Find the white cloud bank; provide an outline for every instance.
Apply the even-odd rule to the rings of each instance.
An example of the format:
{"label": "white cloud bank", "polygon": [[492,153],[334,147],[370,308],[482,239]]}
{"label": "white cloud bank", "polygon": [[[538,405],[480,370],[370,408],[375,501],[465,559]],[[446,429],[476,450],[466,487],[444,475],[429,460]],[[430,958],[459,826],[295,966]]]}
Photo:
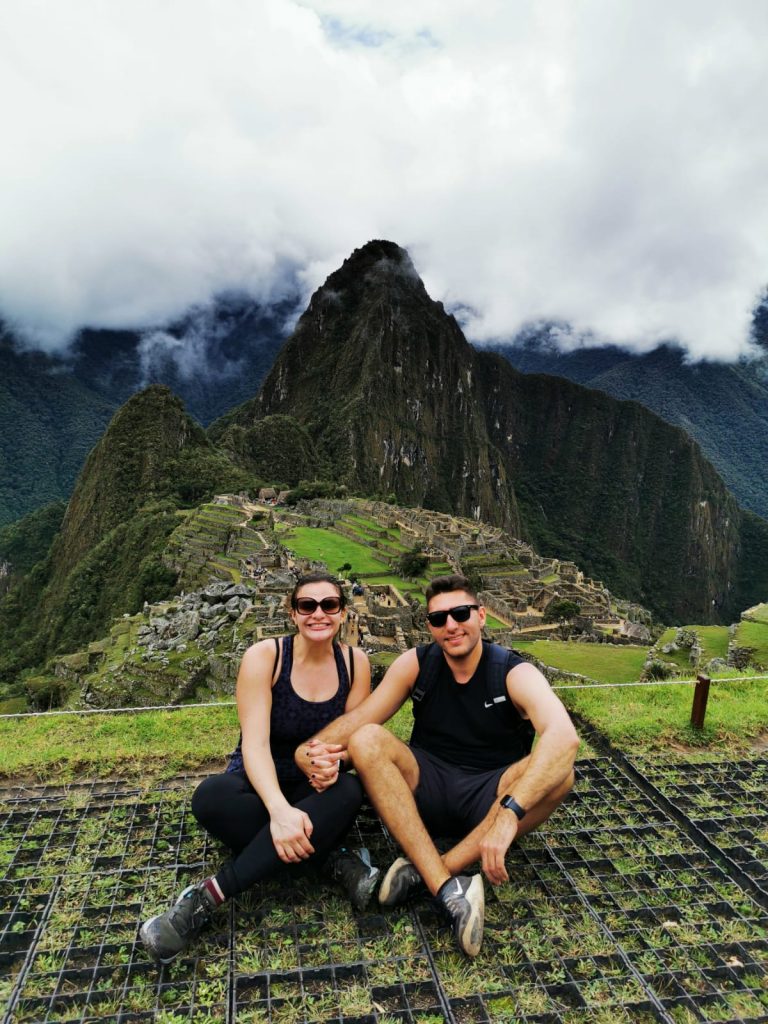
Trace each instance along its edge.
{"label": "white cloud bank", "polygon": [[162,0],[62,0],[5,0],[0,9],[0,90],[4,108],[0,157],[0,312],[50,348],[79,325],[140,326],[160,321],[224,289],[246,289],[262,299],[281,293],[288,265],[301,266],[308,291],[369,237],[386,237],[408,247],[433,297],[473,306],[472,337],[509,336],[531,319],[558,318],[606,339],[646,349],[662,339],[677,338],[696,356],[731,358],[745,350],[751,308],[768,283],[768,136],[764,128],[768,75],[768,5],[762,0],[626,0],[473,0]]}

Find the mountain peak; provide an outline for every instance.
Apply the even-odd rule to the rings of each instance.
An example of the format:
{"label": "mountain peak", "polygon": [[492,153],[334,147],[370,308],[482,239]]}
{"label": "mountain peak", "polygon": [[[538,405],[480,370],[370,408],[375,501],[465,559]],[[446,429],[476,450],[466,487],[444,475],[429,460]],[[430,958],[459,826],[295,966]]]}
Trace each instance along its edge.
{"label": "mountain peak", "polygon": [[424,287],[408,252],[394,242],[379,239],[370,241],[352,252],[339,269],[333,272],[314,296],[326,298],[350,289],[368,289],[380,287],[415,290],[426,295]]}
{"label": "mountain peak", "polygon": [[356,249],[343,261],[342,268],[347,268],[356,272],[364,271],[383,259],[393,264],[404,263],[411,267],[413,266],[408,252],[396,243],[382,239],[373,239]]}

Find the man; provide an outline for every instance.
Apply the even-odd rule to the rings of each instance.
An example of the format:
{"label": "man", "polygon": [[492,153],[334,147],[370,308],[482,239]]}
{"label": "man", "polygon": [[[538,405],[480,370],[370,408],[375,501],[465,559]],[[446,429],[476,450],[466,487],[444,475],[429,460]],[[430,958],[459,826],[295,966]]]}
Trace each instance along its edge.
{"label": "man", "polygon": [[[334,783],[341,760],[352,762],[381,818],[406,855],[393,862],[382,883],[378,899],[384,907],[399,904],[425,887],[446,910],[459,946],[470,957],[478,954],[482,940],[484,899],[482,875],[465,876],[463,870],[479,858],[486,878],[495,885],[508,881],[504,858],[512,842],[544,822],[571,790],[578,737],[567,713],[541,672],[511,652],[481,642],[486,614],[468,580],[457,575],[437,578],[427,588],[427,618],[434,645],[406,652],[392,664],[378,688],[358,708],[336,720],[296,752],[296,760],[319,791]],[[381,726],[410,696],[414,698],[414,730],[408,746]],[[460,842],[441,856],[430,835],[461,836]],[[531,753],[534,731],[539,740]]]}

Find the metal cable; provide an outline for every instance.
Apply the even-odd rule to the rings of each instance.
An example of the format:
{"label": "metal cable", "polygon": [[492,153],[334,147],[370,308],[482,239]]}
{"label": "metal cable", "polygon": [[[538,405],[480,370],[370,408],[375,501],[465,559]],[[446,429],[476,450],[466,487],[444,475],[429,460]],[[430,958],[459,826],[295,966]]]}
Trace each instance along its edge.
{"label": "metal cable", "polygon": [[[236,701],[217,702],[97,709],[69,709],[40,712],[8,713],[0,714],[0,719],[30,718],[73,715],[135,713],[164,710],[169,711],[196,708],[235,707]],[[577,690],[603,688],[647,687],[652,686],[696,685],[698,679],[686,680],[673,679],[642,682],[594,683],[584,684],[563,684],[551,686],[553,690]],[[751,681],[768,679],[768,675],[760,675],[717,678],[710,681],[717,684],[723,683]]]}

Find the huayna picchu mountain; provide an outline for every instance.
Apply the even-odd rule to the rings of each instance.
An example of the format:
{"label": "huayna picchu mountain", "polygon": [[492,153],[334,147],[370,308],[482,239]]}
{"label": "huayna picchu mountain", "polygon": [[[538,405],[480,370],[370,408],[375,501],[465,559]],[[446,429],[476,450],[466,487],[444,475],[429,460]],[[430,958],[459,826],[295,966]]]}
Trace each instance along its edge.
{"label": "huayna picchu mountain", "polygon": [[474,368],[477,355],[452,317],[428,295],[407,253],[392,242],[376,241],[356,250],[314,295],[256,397],[211,426],[211,436],[225,446],[234,427],[249,429],[265,417],[284,413],[299,422],[314,441],[324,471],[360,494],[395,495],[400,502],[502,523],[517,531],[520,525],[514,489],[507,478],[503,458],[490,441],[484,412],[477,400]]}
{"label": "huayna picchu mountain", "polygon": [[737,610],[764,598],[768,587],[768,523],[752,515],[748,520],[693,440],[635,402],[623,402],[557,378],[522,375],[498,355],[471,348],[453,317],[428,295],[407,253],[392,242],[374,241],[355,251],[314,295],[257,396],[211,426],[211,436],[223,445],[239,429],[239,458],[246,467],[250,461],[243,439],[265,416],[290,416],[313,440],[325,472],[357,493],[393,495],[404,504],[416,504],[500,523],[532,542],[542,553],[570,558],[618,592],[641,602],[669,621],[705,621],[732,616]]}

